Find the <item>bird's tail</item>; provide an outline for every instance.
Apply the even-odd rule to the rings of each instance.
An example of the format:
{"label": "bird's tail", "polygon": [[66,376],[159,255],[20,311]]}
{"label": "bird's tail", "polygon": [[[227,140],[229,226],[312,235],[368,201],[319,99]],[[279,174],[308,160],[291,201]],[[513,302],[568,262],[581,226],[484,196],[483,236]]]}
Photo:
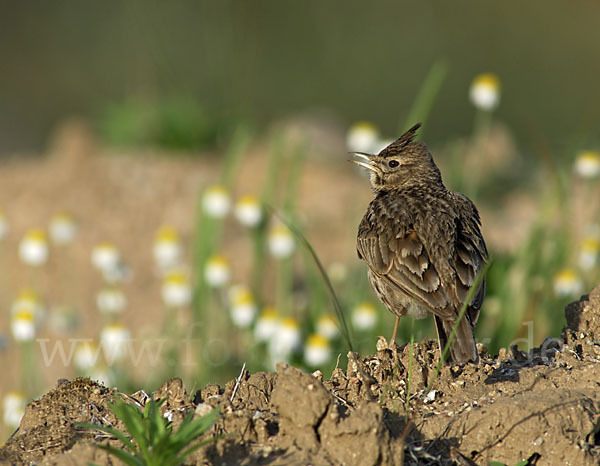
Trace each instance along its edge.
{"label": "bird's tail", "polygon": [[[469,361],[478,362],[478,354],[473,334],[473,329],[471,323],[464,315],[458,326],[452,342],[451,343],[446,361],[446,364],[459,363],[465,363]],[[439,317],[435,315],[435,319],[441,353],[443,352],[450,336],[455,322],[443,320]]]}

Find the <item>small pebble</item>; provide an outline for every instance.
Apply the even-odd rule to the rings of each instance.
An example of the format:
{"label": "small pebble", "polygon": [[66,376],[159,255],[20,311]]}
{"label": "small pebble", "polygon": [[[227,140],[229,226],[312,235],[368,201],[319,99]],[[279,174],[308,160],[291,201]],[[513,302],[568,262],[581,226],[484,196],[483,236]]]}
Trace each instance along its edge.
{"label": "small pebble", "polygon": [[423,402],[426,403],[430,403],[434,401],[438,392],[437,390],[432,390],[424,397]]}
{"label": "small pebble", "polygon": [[196,406],[195,410],[195,414],[200,417],[202,417],[206,415],[212,411],[213,407],[208,404],[204,403],[201,403]]}

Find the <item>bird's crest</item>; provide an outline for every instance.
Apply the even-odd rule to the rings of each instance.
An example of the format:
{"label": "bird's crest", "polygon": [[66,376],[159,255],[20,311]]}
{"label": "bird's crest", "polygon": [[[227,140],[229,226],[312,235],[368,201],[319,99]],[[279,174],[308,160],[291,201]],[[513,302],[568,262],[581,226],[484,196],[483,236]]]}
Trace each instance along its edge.
{"label": "bird's crest", "polygon": [[392,143],[383,149],[379,154],[380,156],[384,157],[397,154],[399,152],[412,142],[416,136],[417,130],[421,127],[421,123],[417,123],[412,127],[405,132],[402,136]]}

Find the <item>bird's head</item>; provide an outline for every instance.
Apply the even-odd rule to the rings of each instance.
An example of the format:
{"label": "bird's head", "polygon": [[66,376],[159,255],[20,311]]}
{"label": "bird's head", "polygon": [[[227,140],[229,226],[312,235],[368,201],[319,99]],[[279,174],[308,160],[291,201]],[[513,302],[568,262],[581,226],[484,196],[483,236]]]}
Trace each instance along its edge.
{"label": "bird's head", "polygon": [[377,154],[352,153],[360,159],[351,161],[370,170],[372,187],[375,192],[424,183],[442,183],[441,174],[432,157],[424,143],[415,141],[416,132],[422,124],[418,123],[411,128],[398,139],[386,147]]}

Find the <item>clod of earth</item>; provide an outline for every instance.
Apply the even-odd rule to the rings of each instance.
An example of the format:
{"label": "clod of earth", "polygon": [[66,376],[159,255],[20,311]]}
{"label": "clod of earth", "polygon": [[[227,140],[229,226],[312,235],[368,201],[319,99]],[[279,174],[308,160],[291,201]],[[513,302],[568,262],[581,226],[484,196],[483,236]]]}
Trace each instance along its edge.
{"label": "clod of earth", "polygon": [[[433,380],[438,359],[437,344],[431,341],[420,342],[413,347],[412,386],[409,394],[407,383],[410,352],[406,345],[395,353],[385,349],[363,359],[351,354],[346,372],[337,368],[329,380],[321,381],[320,374],[310,375],[286,365],[278,365],[276,373],[243,373],[234,396],[235,379],[224,386],[208,385],[190,397],[179,379],[170,379],[154,394],[154,398],[167,398],[160,410],[171,413],[176,426],[189,411],[201,415],[217,405],[221,407],[221,418],[202,439],[217,435],[217,439],[188,457],[189,464],[313,464],[317,465],[440,464],[485,464],[495,460],[509,465],[530,458],[530,464],[599,464],[600,453],[600,286],[566,309],[568,326],[559,338],[548,338],[541,346],[525,353],[514,347],[492,358],[481,348],[479,365],[444,367],[438,377]],[[129,396],[86,379],[77,379],[72,382],[63,382],[40,399],[29,403],[19,429],[0,450],[0,461],[19,464],[33,462],[43,465],[81,464],[89,461],[110,465],[111,458],[91,445],[93,440],[115,444],[113,440],[75,427],[78,422],[100,423],[124,429],[106,405],[116,395],[143,404],[146,396],[142,391]],[[424,393],[430,383],[432,391]]]}

